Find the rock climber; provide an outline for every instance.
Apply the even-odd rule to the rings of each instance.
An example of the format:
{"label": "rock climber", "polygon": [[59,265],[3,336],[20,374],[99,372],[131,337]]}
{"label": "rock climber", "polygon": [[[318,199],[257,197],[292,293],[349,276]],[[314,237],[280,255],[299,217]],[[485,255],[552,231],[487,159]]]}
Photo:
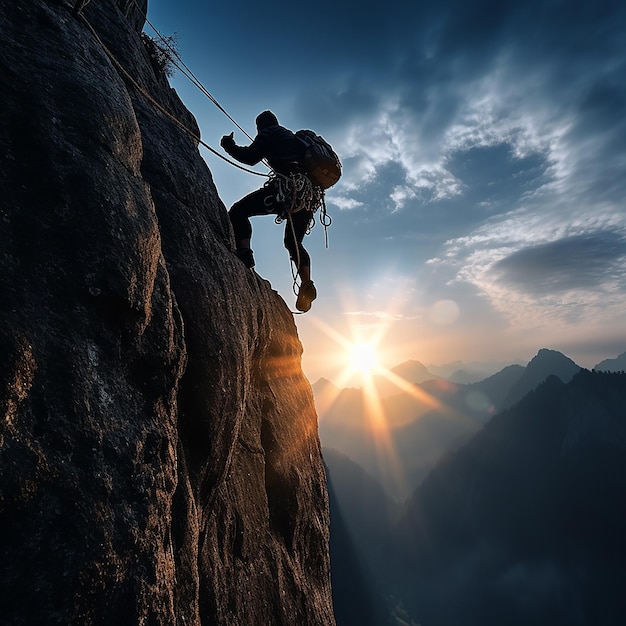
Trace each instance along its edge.
{"label": "rock climber", "polygon": [[[273,178],[260,189],[249,194],[233,204],[229,212],[230,219],[234,233],[238,258],[249,268],[254,267],[254,258],[251,246],[252,227],[249,218],[255,216],[273,214],[286,219],[284,243],[297,270],[301,282],[298,292],[296,307],[300,312],[307,312],[318,295],[311,277],[311,266],[310,257],[302,243],[313,215],[311,211],[302,209],[287,216],[285,203],[278,200],[278,180]],[[279,125],[276,115],[270,111],[264,111],[256,117],[257,135],[249,146],[240,146],[235,143],[234,132],[223,136],[220,143],[226,152],[241,163],[252,166],[265,159],[274,172],[287,176],[304,172],[301,165],[304,153],[304,146],[291,130]]]}

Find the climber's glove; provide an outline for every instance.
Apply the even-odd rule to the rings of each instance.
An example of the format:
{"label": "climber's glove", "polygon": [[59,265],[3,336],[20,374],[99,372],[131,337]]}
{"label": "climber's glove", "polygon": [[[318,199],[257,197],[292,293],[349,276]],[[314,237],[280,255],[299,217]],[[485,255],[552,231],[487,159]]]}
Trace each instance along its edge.
{"label": "climber's glove", "polygon": [[224,150],[225,149],[228,153],[229,150],[235,146],[234,136],[234,132],[232,132],[228,135],[224,135],[221,139],[220,144]]}

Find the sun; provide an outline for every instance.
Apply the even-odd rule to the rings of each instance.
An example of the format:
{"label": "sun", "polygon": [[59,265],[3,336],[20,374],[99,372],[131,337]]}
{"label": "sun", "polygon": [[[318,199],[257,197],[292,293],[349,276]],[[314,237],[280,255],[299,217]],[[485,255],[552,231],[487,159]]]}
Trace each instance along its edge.
{"label": "sun", "polygon": [[349,344],[348,351],[348,363],[351,370],[355,372],[359,372],[362,376],[370,376],[380,368],[379,360],[375,344],[361,341]]}

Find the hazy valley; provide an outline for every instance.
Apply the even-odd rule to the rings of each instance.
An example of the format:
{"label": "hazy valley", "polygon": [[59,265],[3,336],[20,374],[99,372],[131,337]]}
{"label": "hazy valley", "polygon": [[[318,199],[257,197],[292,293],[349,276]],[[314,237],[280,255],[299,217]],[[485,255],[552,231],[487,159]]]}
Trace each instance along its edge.
{"label": "hazy valley", "polygon": [[[543,349],[524,367],[514,364],[481,381],[462,385],[436,376],[426,381],[423,365],[412,361],[394,370],[423,377],[413,383],[419,394],[405,392],[383,396],[374,414],[363,389],[336,390],[323,379],[314,385],[320,416],[320,430],[328,472],[331,501],[331,557],[338,624],[418,624],[422,626],[462,624],[618,624],[626,614],[617,583],[626,577],[626,541],[621,530],[626,522],[626,353],[598,364],[592,372],[582,369],[562,353]],[[359,602],[368,597],[366,615],[354,620]],[[383,414],[390,424],[384,434],[376,421]]]}

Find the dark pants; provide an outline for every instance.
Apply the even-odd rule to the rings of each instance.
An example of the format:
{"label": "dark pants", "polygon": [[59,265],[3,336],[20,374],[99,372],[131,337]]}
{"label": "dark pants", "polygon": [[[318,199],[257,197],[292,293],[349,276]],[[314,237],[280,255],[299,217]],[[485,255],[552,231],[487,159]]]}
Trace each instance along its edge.
{"label": "dark pants", "polygon": [[291,258],[298,267],[310,267],[310,256],[302,244],[303,239],[306,233],[312,213],[305,208],[288,216],[284,215],[282,207],[277,205],[275,197],[276,190],[273,184],[269,185],[249,194],[235,203],[229,211],[229,215],[237,245],[241,240],[250,239],[252,234],[252,228],[249,218],[253,216],[258,216],[271,214],[285,216],[285,227],[284,244],[289,253]]}

